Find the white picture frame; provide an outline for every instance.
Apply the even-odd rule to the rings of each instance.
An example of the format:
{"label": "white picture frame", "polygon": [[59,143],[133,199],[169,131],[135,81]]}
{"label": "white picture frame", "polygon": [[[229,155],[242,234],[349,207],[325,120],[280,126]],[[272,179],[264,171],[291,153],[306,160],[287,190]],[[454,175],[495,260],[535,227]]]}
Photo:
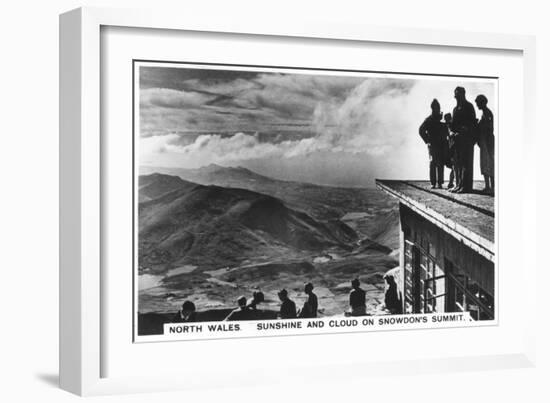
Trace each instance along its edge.
{"label": "white picture frame", "polygon": [[[535,40],[531,36],[376,27],[313,20],[289,21],[285,24],[267,19],[259,21],[235,18],[217,19],[166,11],[136,10],[115,10],[100,8],[81,8],[61,15],[60,20],[60,332],[60,384],[63,389],[81,395],[89,395],[177,389],[208,386],[207,382],[195,379],[185,381],[181,373],[154,377],[118,376],[102,376],[102,357],[105,353],[101,325],[106,308],[102,300],[101,275],[104,245],[101,234],[101,205],[104,174],[101,137],[101,44],[100,29],[107,26],[236,34],[293,38],[298,41],[302,38],[376,42],[382,44],[401,44],[459,48],[510,50],[522,53],[524,98],[523,121],[524,159],[528,160],[535,149],[534,121],[535,65]],[[532,292],[523,302],[527,313],[518,323],[526,337],[522,349],[497,355],[409,360],[390,360],[382,365],[365,364],[359,359],[353,363],[337,366],[340,378],[354,373],[366,376],[376,373],[401,373],[425,371],[440,371],[534,366],[535,310],[536,295]],[[536,233],[534,212],[524,210],[521,251],[527,247],[527,234]],[[536,277],[535,253],[524,259],[523,275]],[[285,377],[304,376],[303,369],[290,364]],[[227,372],[225,379],[221,374],[211,384],[226,385],[234,381]],[[242,385],[266,380],[260,375],[251,375]],[[522,201],[526,207],[532,202],[533,193],[523,192]],[[534,187],[533,178],[525,175],[525,188]]]}

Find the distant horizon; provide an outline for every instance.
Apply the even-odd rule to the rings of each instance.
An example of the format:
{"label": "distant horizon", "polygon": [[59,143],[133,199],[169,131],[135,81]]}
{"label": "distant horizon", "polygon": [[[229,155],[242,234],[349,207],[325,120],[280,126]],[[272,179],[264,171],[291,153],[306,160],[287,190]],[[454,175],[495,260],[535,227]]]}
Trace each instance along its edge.
{"label": "distant horizon", "polygon": [[[163,167],[155,166],[140,166],[138,175],[141,176],[156,174],[171,176],[178,176],[175,172],[171,173],[165,173],[161,171],[168,172],[178,170],[182,170],[195,171],[213,166],[221,168],[236,168],[245,169],[255,174],[271,179],[287,182],[292,182],[315,185],[325,187],[335,187],[358,188],[376,188],[375,180],[393,180],[416,181],[427,181],[427,178],[388,178],[386,177],[374,178],[371,185],[366,185],[344,186],[341,184],[319,183],[308,181],[293,180],[281,178],[254,170],[244,166],[239,165],[235,166],[226,166],[214,163],[210,163],[210,164],[196,168]],[[143,169],[149,170],[144,174]]]}
{"label": "distant horizon", "polygon": [[[241,166],[262,175],[281,180],[344,187],[375,187],[375,178],[423,180],[428,178],[428,150],[418,134],[418,127],[430,113],[430,103],[435,97],[439,100],[443,112],[451,112],[455,104],[453,89],[459,85],[465,87],[468,100],[472,103],[477,94],[486,94],[490,106],[497,115],[495,81],[488,79],[400,77],[391,75],[322,73],[304,70],[289,73],[280,69],[240,68],[199,68],[195,65],[156,63],[147,63],[139,66],[139,115],[137,121],[139,165],[167,169],[196,169],[213,163],[227,167]],[[476,167],[476,179],[481,176]]]}

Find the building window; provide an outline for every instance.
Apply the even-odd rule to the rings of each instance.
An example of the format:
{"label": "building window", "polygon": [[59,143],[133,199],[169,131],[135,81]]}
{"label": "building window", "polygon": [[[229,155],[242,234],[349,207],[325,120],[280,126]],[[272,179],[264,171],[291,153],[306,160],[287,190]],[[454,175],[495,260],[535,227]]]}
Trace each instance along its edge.
{"label": "building window", "polygon": [[415,304],[413,291],[414,285],[414,275],[413,273],[415,265],[415,248],[413,243],[409,241],[405,240],[404,251],[404,305],[405,303],[404,310],[405,313],[413,313]]}
{"label": "building window", "polygon": [[446,291],[445,274],[443,270],[437,265],[435,257],[428,253],[426,250],[411,242],[406,240],[404,245],[405,283],[405,313],[421,313],[444,312]]}
{"label": "building window", "polygon": [[434,256],[433,256],[426,251],[420,250],[419,252],[421,257],[420,260],[420,297],[421,301],[420,306],[420,312],[425,313],[440,312],[444,312],[445,308],[445,297],[446,293],[445,284],[445,274],[437,264]]}
{"label": "building window", "polygon": [[467,275],[458,267],[446,260],[445,265],[448,272],[448,299],[446,309],[450,312],[469,312],[473,320],[490,320],[494,318],[494,297],[480,286],[479,284]]}

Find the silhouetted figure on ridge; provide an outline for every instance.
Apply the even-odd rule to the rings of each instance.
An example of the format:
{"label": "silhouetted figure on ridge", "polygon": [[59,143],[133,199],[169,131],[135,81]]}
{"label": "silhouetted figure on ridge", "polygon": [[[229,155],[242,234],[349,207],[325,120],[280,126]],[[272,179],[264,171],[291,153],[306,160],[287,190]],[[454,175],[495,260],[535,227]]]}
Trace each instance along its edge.
{"label": "silhouetted figure on ridge", "polygon": [[237,299],[238,308],[235,309],[223,320],[228,321],[251,320],[255,318],[255,313],[247,307],[247,301],[246,297],[242,296]]}
{"label": "silhouetted figure on ridge", "polygon": [[402,314],[402,306],[400,297],[397,289],[397,285],[393,276],[391,275],[386,275],[385,278],[388,287],[385,293],[384,304],[385,302],[385,308],[392,314]]}
{"label": "silhouetted figure on ridge", "polygon": [[429,166],[430,181],[433,189],[437,187],[441,188],[444,181],[443,175],[444,171],[445,156],[447,148],[447,130],[444,123],[441,122],[442,116],[440,104],[437,99],[434,99],[431,104],[432,113],[424,121],[419,128],[419,133],[422,139],[428,147],[430,161]]}
{"label": "silhouetted figure on ridge", "polygon": [[297,316],[295,303],[288,297],[288,293],[286,289],[283,289],[278,292],[278,296],[281,302],[280,310],[278,315],[280,319],[295,319]]}
{"label": "silhouetted figure on ridge", "polygon": [[313,292],[313,284],[309,282],[305,284],[304,288],[304,292],[307,294],[308,298],[304,304],[298,316],[301,318],[316,318],[318,309],[318,301],[317,297]]}
{"label": "silhouetted figure on ridge", "polygon": [[192,322],[196,322],[196,307],[192,301],[186,300],[182,305],[181,309],[176,313],[172,319],[172,323]]}
{"label": "silhouetted figure on ridge", "polygon": [[349,302],[351,310],[350,315],[353,316],[362,316],[366,315],[366,294],[364,290],[360,288],[360,283],[359,279],[355,278],[351,283],[352,287],[349,297]]}
{"label": "silhouetted figure on ridge", "polygon": [[263,302],[264,302],[265,298],[263,292],[259,291],[254,291],[253,293],[253,297],[249,300],[247,304],[247,308],[254,310],[258,309],[257,308],[257,305]]}

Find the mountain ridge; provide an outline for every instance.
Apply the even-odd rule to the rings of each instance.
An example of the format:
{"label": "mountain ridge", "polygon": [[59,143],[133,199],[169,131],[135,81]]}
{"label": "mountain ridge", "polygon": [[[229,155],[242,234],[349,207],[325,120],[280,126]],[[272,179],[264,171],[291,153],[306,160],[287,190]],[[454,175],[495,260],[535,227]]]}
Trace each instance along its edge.
{"label": "mountain ridge", "polygon": [[183,180],[180,176],[162,174],[160,173],[153,173],[148,175],[140,175],[138,179],[138,197],[140,203],[156,199],[177,189],[190,189],[198,184]]}
{"label": "mountain ridge", "polygon": [[192,187],[182,187],[166,193],[155,199],[139,203],[139,236],[140,266],[155,266],[159,272],[172,264],[195,264],[199,262],[204,266],[209,259],[212,266],[222,265],[228,262],[237,263],[258,255],[265,255],[267,259],[288,255],[298,255],[304,251],[315,251],[330,247],[343,247],[359,239],[355,231],[344,223],[337,220],[319,221],[304,212],[290,208],[280,199],[246,189],[220,187],[215,185],[196,185]]}
{"label": "mountain ridge", "polygon": [[[364,237],[395,250],[398,239],[398,218],[395,201],[391,200],[387,195],[375,189],[365,188],[356,188],[334,187],[274,179],[257,173],[245,167],[225,167],[215,164],[211,164],[204,167],[192,170],[180,168],[166,169],[172,173],[168,175],[180,178],[188,183],[245,189],[275,197],[283,201],[292,209],[304,212],[318,220],[326,221],[342,219]],[[350,220],[343,217],[352,212],[358,212],[363,218]],[[166,175],[161,172],[157,175]]]}
{"label": "mountain ridge", "polygon": [[[277,291],[284,288],[296,296],[300,296],[305,282],[314,282],[324,313],[331,315],[342,313],[347,305],[350,279],[357,278],[369,288],[370,311],[379,304],[384,273],[399,263],[391,247],[378,242],[399,240],[395,204],[381,192],[362,189],[330,188],[264,179],[239,168],[227,169],[212,165],[209,169],[220,183],[232,176],[231,187],[196,183],[177,176],[158,173],[139,177],[140,188],[149,191],[138,207],[138,276],[140,289],[138,304],[140,313],[176,312],[185,300],[193,300],[199,311],[222,310],[232,306],[240,295],[246,295],[261,289],[266,295],[266,309],[277,308]],[[220,168],[226,176],[216,176]]]}

